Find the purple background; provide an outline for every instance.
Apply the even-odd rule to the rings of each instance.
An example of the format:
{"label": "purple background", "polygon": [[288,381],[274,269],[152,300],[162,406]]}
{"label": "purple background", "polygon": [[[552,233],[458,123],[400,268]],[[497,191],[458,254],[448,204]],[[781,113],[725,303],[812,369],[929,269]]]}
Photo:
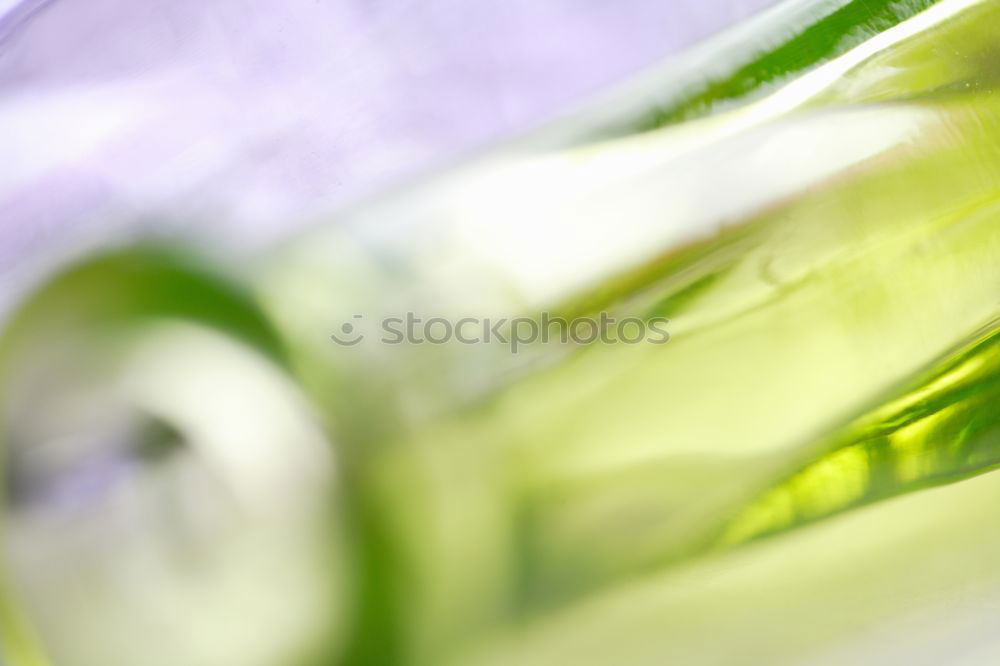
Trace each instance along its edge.
{"label": "purple background", "polygon": [[84,247],[136,229],[150,218],[160,231],[188,225],[225,243],[257,245],[268,242],[320,211],[543,121],[575,102],[775,1],[769,0],[263,0],[0,0],[0,310],[13,287],[43,270],[42,249]]}

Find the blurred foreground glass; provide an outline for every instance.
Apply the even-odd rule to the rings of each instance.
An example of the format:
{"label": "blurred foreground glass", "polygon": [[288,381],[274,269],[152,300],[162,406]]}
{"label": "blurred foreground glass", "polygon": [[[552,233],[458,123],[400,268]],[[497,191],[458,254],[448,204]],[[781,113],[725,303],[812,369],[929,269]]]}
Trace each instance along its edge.
{"label": "blurred foreground glass", "polygon": [[[0,636],[13,664],[573,664],[991,663],[1000,649],[988,620],[1000,601],[1000,534],[988,509],[1000,499],[1000,482],[989,473],[1000,461],[1000,358],[996,338],[1000,263],[1000,98],[996,94],[1000,2],[945,0],[933,2],[791,2],[778,7],[590,109],[453,171],[359,206],[250,261],[235,261],[221,249],[132,248],[84,261],[39,290],[8,323],[0,349],[6,509],[3,536],[8,573]],[[508,344],[385,345],[374,335],[380,322],[410,312],[429,318],[669,318],[669,344],[528,344],[515,355]],[[357,330],[358,345],[339,345],[330,335]]]}

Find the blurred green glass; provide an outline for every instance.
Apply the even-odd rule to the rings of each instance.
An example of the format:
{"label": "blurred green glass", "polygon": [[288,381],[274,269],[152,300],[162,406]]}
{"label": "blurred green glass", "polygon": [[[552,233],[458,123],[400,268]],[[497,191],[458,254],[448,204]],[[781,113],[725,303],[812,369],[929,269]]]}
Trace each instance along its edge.
{"label": "blurred green glass", "polygon": [[[994,663],[1000,648],[987,622],[1000,600],[1000,536],[989,510],[1000,498],[1000,482],[990,473],[1000,461],[1000,348],[997,338],[1000,276],[1000,2],[868,2],[788,2],[583,112],[453,170],[345,211],[262,256],[234,259],[222,249],[136,248],[86,260],[38,291],[8,323],[0,351],[7,508],[3,538],[8,563],[0,636],[13,664],[222,666],[232,664],[571,664]],[[669,317],[669,344],[530,344],[516,354],[505,344],[383,345],[370,336],[355,347],[335,344],[330,334],[408,312],[444,317]]]}

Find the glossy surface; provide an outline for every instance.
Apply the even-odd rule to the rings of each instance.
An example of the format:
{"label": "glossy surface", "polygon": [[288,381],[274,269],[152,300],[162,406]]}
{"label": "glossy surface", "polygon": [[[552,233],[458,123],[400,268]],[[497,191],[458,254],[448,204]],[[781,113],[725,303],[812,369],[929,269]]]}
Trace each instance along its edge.
{"label": "glossy surface", "polygon": [[[131,368],[134,358],[110,336],[122,328],[140,337],[153,321],[178,318],[217,330],[276,365],[276,385],[306,399],[336,456],[335,479],[324,484],[332,542],[322,554],[349,584],[329,584],[335,607],[318,633],[319,664],[654,664],[931,663],[988,660],[999,648],[981,619],[1000,599],[1000,535],[988,510],[1000,497],[999,462],[997,322],[1000,317],[1000,101],[995,94],[1000,3],[944,0],[923,11],[923,3],[844,3],[752,58],[720,63],[735,73],[690,94],[667,126],[643,123],[622,134],[631,106],[603,107],[430,180],[357,207],[249,263],[214,256],[226,278],[163,273],[154,255],[138,253],[96,263],[99,280],[89,288],[67,278],[22,311],[4,338],[5,433],[33,421],[9,416],[38,356],[85,323],[96,330],[78,349],[110,348],[115,367]],[[664,345],[533,345],[514,355],[504,345],[337,346],[328,337],[357,316],[369,323],[408,311],[443,316],[669,317],[670,341]],[[44,621],[46,609],[64,604],[57,593],[39,593],[22,614],[40,637],[24,654],[88,649],[96,666],[115,648]],[[27,589],[45,575],[13,565],[13,590]],[[294,552],[312,552],[315,537],[307,528],[289,535]],[[64,384],[87,386],[89,374],[67,364]],[[244,596],[219,593],[218,608],[237,608]],[[232,381],[257,375],[207,364]],[[274,593],[266,582],[246,588],[251,595]],[[195,654],[182,645],[163,658]],[[259,529],[281,529],[262,517]]]}

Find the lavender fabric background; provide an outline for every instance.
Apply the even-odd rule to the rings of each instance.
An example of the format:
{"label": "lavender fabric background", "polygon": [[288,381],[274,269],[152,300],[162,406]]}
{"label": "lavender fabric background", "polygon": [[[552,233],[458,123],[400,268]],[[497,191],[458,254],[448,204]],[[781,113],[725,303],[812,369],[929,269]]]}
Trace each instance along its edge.
{"label": "lavender fabric background", "polygon": [[0,0],[0,313],[18,286],[38,275],[44,250],[90,246],[151,223],[167,230],[187,224],[223,243],[260,245],[292,230],[299,220],[538,123],[603,88],[773,3],[769,0]]}

